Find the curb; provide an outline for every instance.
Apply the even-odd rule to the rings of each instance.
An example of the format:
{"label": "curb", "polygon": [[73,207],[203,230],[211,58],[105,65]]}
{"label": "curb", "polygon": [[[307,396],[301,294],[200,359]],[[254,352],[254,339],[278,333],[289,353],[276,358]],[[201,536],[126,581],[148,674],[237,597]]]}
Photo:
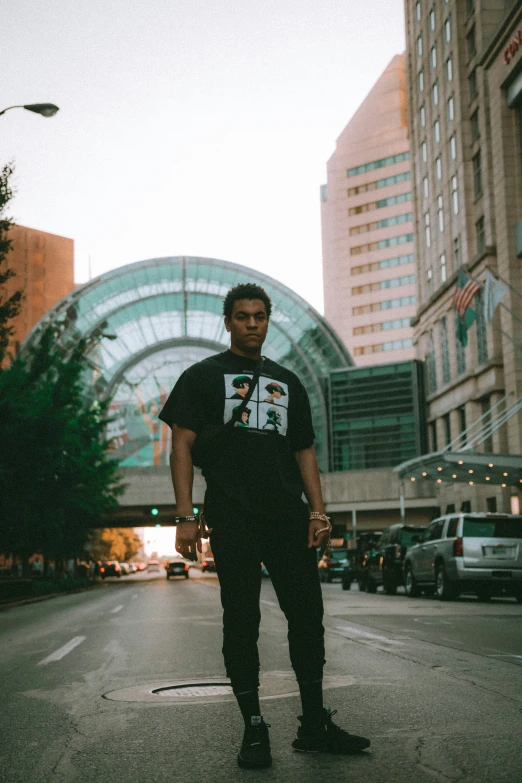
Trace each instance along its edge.
{"label": "curb", "polygon": [[62,596],[85,592],[98,588],[104,588],[108,587],[108,584],[96,583],[88,587],[78,588],[68,591],[58,591],[53,593],[49,593],[41,596],[35,596],[23,599],[1,603],[0,604],[0,610],[35,603]]}

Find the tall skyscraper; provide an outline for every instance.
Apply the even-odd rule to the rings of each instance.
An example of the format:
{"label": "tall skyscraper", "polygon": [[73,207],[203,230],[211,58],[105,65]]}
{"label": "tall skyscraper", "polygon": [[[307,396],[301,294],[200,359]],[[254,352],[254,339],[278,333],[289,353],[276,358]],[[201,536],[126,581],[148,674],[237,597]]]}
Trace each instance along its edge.
{"label": "tall skyscraper", "polygon": [[[521,413],[516,413],[497,428],[498,416],[522,396],[522,299],[520,261],[522,254],[522,158],[521,153],[522,93],[522,4],[513,0],[406,0],[408,97],[419,302],[414,324],[418,358],[426,360],[428,387],[427,399],[431,451],[465,449],[487,453],[521,454]],[[493,486],[476,487],[470,470],[469,482],[441,486],[441,511],[456,506],[478,510],[509,510],[509,470],[505,472],[504,494]],[[478,289],[469,288],[468,300],[476,317],[463,335],[455,305],[455,289],[467,279],[476,282]],[[484,308],[485,282],[489,270],[506,288],[507,293],[490,324]],[[468,429],[473,425],[485,434],[483,440]]]}
{"label": "tall skyscraper", "polygon": [[416,287],[413,236],[413,224],[407,120],[405,56],[397,55],[392,60],[337,140],[336,149],[327,164],[327,184],[321,187],[321,206],[325,316],[341,337],[359,367],[411,359],[415,353],[410,322],[416,311]]}
{"label": "tall skyscraper", "polygon": [[12,225],[7,236],[12,240],[12,246],[7,258],[6,266],[15,272],[15,276],[10,279],[6,286],[7,297],[20,288],[24,288],[24,297],[20,314],[12,321],[15,328],[11,350],[16,342],[21,342],[45,313],[74,288],[74,240],[18,225]]}

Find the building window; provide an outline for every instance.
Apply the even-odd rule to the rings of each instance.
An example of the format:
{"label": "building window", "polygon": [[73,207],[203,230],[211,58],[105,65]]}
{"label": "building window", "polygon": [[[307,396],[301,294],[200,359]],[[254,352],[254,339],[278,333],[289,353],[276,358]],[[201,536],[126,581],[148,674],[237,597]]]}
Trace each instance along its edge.
{"label": "building window", "polygon": [[460,235],[459,235],[453,239],[453,256],[454,268],[457,269],[460,267],[462,259],[461,258],[461,244]]}
{"label": "building window", "polygon": [[460,444],[461,448],[467,444],[467,436],[466,431],[467,427],[466,414],[466,409],[465,404],[458,408],[459,422],[459,429],[461,437]]}
{"label": "building window", "polygon": [[475,296],[475,308],[477,315],[476,331],[477,337],[477,359],[479,365],[486,363],[488,359],[487,335],[484,314],[483,295],[483,291],[479,290]]}
{"label": "building window", "polygon": [[365,173],[375,169],[392,165],[404,161],[409,160],[409,152],[404,152],[366,163],[350,169],[347,172],[347,176],[349,177]]}
{"label": "building window", "polygon": [[327,185],[321,185],[320,188],[321,200],[322,202],[326,202],[327,200]]}
{"label": "building window", "polygon": [[420,58],[421,57],[423,53],[423,44],[422,35],[419,35],[417,39],[417,54]]}
{"label": "building window", "polygon": [[374,190],[390,186],[401,182],[410,180],[411,176],[410,171],[384,178],[368,183],[364,183],[359,186],[348,189],[347,193],[349,197]]}
{"label": "building window", "polygon": [[440,323],[440,338],[441,348],[442,370],[442,379],[444,385],[450,382],[450,364],[447,327],[447,320],[446,316],[442,316]]}
{"label": "building window", "polygon": [[481,159],[481,153],[480,149],[472,159],[473,176],[474,188],[474,194],[476,200],[481,197],[483,193],[482,182]]}
{"label": "building window", "polygon": [[430,248],[431,244],[430,221],[430,217],[429,213],[425,213],[424,219],[425,227],[425,242],[426,248]]}
{"label": "building window", "polygon": [[446,63],[446,77],[448,82],[451,82],[453,79],[453,59],[451,55],[447,60]]}
{"label": "building window", "polygon": [[432,270],[433,269],[429,268],[426,271],[426,284],[428,296],[432,295],[433,289],[433,275]]}
{"label": "building window", "polygon": [[444,283],[447,278],[447,274],[446,257],[445,253],[442,253],[439,258],[439,267],[440,283]]}
{"label": "building window", "polygon": [[466,13],[467,17],[471,16],[473,14],[475,7],[475,0],[466,0]]}
{"label": "building window", "polygon": [[[490,395],[481,400],[481,409],[483,425],[483,431],[486,431],[490,429],[491,421],[491,400]],[[490,432],[483,444],[486,453],[493,453],[493,440]]]}
{"label": "building window", "polygon": [[436,367],[435,354],[435,350],[433,338],[433,333],[430,329],[428,333],[428,350],[426,359],[426,363],[428,376],[428,389],[430,393],[436,392],[437,388]]}
{"label": "building window", "polygon": [[436,21],[436,17],[435,8],[434,6],[430,9],[429,16],[429,26],[431,32],[435,31]]}
{"label": "building window", "polygon": [[470,100],[472,100],[477,96],[478,92],[478,88],[477,71],[475,67],[468,77],[470,97]]}
{"label": "building window", "polygon": [[455,174],[451,179],[451,193],[453,214],[457,215],[459,211],[458,186],[457,177]]}
{"label": "building window", "polygon": [[432,452],[438,451],[437,432],[437,426],[436,421],[432,421],[434,422],[430,422],[429,427],[430,432],[431,448]]}
{"label": "building window", "polygon": [[426,200],[429,196],[429,181],[427,176],[426,175],[423,179],[423,195]]}
{"label": "building window", "polygon": [[473,114],[470,119],[471,130],[471,134],[472,142],[474,142],[478,140],[480,136],[480,128],[479,124],[478,109]]}
{"label": "building window", "polygon": [[451,16],[448,16],[444,23],[444,38],[446,43],[449,43],[451,41],[452,33]]}
{"label": "building window", "polygon": [[437,65],[437,47],[435,43],[431,48],[430,53],[430,66],[432,70],[436,69]]}
{"label": "building window", "polygon": [[423,162],[426,163],[427,161],[427,142],[423,141],[421,145],[421,153]]}
{"label": "building window", "polygon": [[441,194],[437,198],[437,208],[438,216],[439,232],[443,234],[444,228],[444,222],[443,203],[443,199]]}
{"label": "building window", "polygon": [[477,253],[481,255],[484,251],[486,246],[485,235],[485,224],[484,217],[481,217],[475,224],[476,237]]}
{"label": "building window", "polygon": [[435,165],[436,176],[437,180],[441,180],[442,178],[442,161],[440,156],[436,158]]}
{"label": "building window", "polygon": [[456,138],[454,133],[450,138],[449,145],[450,160],[456,160]]}
{"label": "building window", "polygon": [[453,121],[455,118],[455,102],[453,94],[448,100],[447,103],[447,115],[448,121]]}
{"label": "building window", "polygon": [[454,311],[455,336],[456,354],[456,362],[457,374],[460,375],[464,374],[466,372],[465,349],[456,335],[457,335],[458,321],[459,317],[456,311]]}
{"label": "building window", "polygon": [[425,127],[426,123],[426,113],[424,103],[420,108],[419,112],[420,114],[420,123],[421,127]]}
{"label": "building window", "polygon": [[419,92],[423,92],[424,90],[424,73],[423,69],[421,69],[418,74],[418,86]]}
{"label": "building window", "polygon": [[437,119],[434,124],[433,129],[433,134],[435,144],[440,142],[440,121],[441,120]]}
{"label": "building window", "polygon": [[439,97],[438,84],[439,83],[435,82],[432,87],[432,102],[434,106],[438,105],[439,101]]}
{"label": "building window", "polygon": [[451,442],[451,427],[450,414],[448,413],[442,417],[444,426],[445,446],[449,446]]}
{"label": "building window", "polygon": [[471,59],[476,53],[476,30],[475,25],[473,25],[466,36],[467,48],[468,59]]}
{"label": "building window", "polygon": [[420,0],[417,1],[419,2],[416,2],[415,9],[415,14],[416,20],[418,23],[421,19],[422,13],[422,8]]}

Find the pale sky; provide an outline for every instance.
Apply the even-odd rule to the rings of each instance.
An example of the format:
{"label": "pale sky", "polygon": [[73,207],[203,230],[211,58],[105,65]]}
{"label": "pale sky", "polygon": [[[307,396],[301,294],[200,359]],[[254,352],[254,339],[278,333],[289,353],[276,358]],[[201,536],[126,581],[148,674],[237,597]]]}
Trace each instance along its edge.
{"label": "pale sky", "polygon": [[93,276],[128,263],[154,257],[184,255],[215,257],[252,267],[278,279],[323,312],[319,187],[326,179],[326,163],[343,128],[394,55],[405,50],[403,0],[213,0],[4,0],[2,7],[2,77],[0,110],[13,104],[52,102],[61,110],[50,120],[16,109],[0,117],[0,164],[15,160],[17,194],[10,211],[17,223],[75,239],[75,281],[86,282],[90,254]]}

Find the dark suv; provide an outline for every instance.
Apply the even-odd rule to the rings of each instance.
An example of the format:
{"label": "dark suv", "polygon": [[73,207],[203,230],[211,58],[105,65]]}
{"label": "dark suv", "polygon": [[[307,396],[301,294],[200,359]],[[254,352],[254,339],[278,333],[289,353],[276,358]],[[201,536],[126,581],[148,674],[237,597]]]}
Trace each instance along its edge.
{"label": "dark suv", "polygon": [[422,526],[407,525],[398,523],[383,531],[382,535],[366,561],[366,585],[368,592],[375,593],[379,585],[383,586],[386,595],[396,595],[397,587],[404,584],[404,576],[403,565],[407,550],[414,544],[413,538],[422,536],[426,528]]}

